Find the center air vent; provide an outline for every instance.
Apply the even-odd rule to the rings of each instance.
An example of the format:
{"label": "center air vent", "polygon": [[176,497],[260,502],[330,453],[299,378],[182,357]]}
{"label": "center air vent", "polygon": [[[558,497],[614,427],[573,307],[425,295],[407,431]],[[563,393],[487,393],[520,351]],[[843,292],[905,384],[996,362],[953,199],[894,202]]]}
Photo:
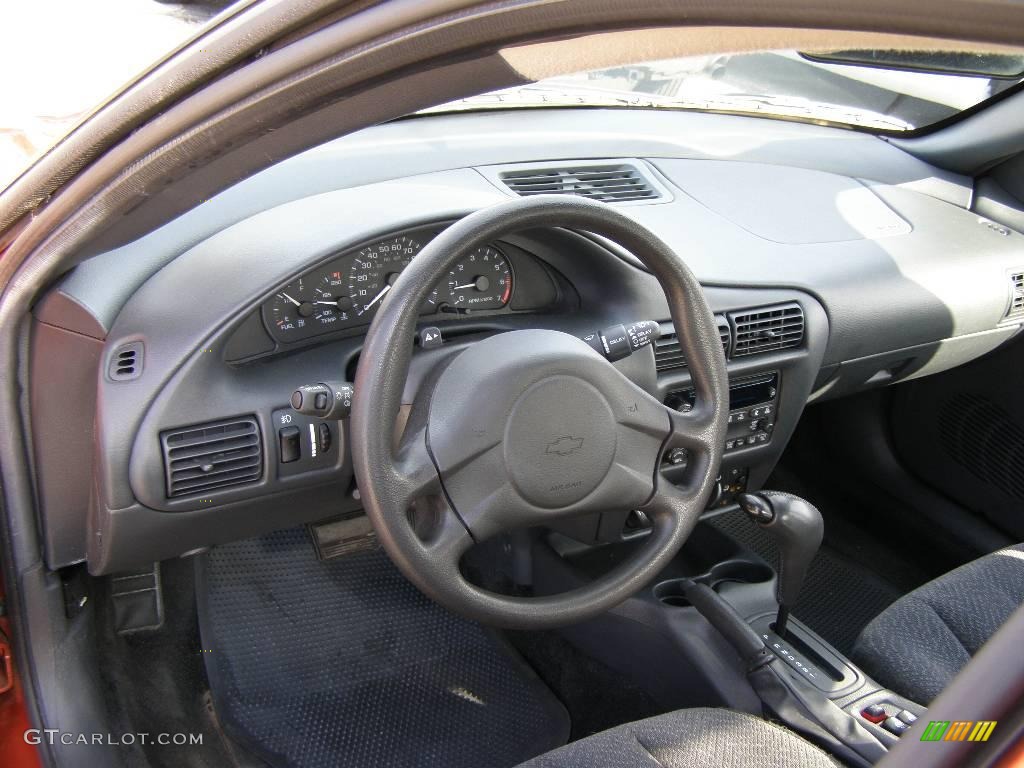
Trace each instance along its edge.
{"label": "center air vent", "polygon": [[1006,319],[1014,319],[1024,317],[1024,271],[1018,271],[1011,274],[1011,298],[1009,308],[1006,314]]}
{"label": "center air vent", "polygon": [[521,196],[548,194],[576,195],[609,203],[658,199],[661,195],[636,167],[628,164],[610,164],[606,165],[586,165],[567,167],[533,168],[519,171],[506,171],[499,174],[500,180],[515,193]]}
{"label": "center air vent", "polygon": [[[685,368],[687,364],[681,349],[677,335],[671,323],[661,323],[662,336],[654,342],[654,349],[656,370],[660,372],[678,368]],[[728,324],[720,320],[718,328],[725,355],[729,357],[730,331]]]}
{"label": "center air vent", "polygon": [[238,419],[195,426],[187,429],[166,432],[161,435],[167,484],[167,493],[169,498],[198,494],[225,487],[255,482],[262,476],[262,444],[259,430],[254,417],[244,417]]}
{"label": "center air vent", "polygon": [[804,318],[802,308],[796,303],[787,304],[728,314],[735,332],[733,355],[735,357],[800,346],[804,335]]}

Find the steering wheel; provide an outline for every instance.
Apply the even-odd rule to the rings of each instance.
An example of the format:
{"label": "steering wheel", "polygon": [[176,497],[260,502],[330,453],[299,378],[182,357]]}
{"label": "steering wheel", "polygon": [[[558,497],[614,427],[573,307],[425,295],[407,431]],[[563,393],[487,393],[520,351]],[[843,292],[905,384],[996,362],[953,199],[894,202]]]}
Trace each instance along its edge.
{"label": "steering wheel", "polygon": [[[644,586],[674,557],[690,534],[714,487],[723,450],[728,408],[727,375],[718,329],[699,283],[675,252],[642,226],[606,204],[577,197],[535,196],[499,204],[473,213],[444,230],[403,270],[369,328],[357,371],[350,430],[356,477],[366,512],[384,549],[402,573],[431,599],[476,621],[509,628],[538,629],[574,623],[605,612]],[[572,228],[605,236],[629,250],[655,274],[665,293],[697,397],[686,414],[667,407],[631,381],[580,338],[552,330],[521,330],[496,334],[465,348],[421,384],[402,430],[399,417],[419,312],[430,292],[457,261],[501,236],[537,226]],[[506,597],[471,584],[460,571],[459,559],[473,545],[501,532],[585,514],[635,508],[649,516],[652,532],[632,556],[598,579],[570,591],[543,597]],[[676,446],[688,449],[688,479],[679,487],[659,476],[662,453]]]}

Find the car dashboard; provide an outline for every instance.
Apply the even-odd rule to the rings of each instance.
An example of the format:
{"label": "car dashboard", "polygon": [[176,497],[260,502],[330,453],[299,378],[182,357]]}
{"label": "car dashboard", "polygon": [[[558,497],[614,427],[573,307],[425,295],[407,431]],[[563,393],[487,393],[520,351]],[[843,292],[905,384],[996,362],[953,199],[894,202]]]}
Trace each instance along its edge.
{"label": "car dashboard", "polygon": [[[53,568],[85,560],[93,573],[114,573],[285,526],[360,512],[360,493],[353,477],[346,421],[298,413],[289,403],[297,387],[353,380],[366,330],[400,272],[440,230],[477,209],[531,194],[583,194],[612,204],[666,241],[700,278],[719,326],[730,379],[730,421],[719,485],[708,509],[726,508],[742,489],[762,487],[808,403],[939,372],[990,352],[1018,332],[1022,318],[1012,312],[1015,286],[1024,265],[1020,236],[970,212],[970,180],[931,168],[877,137],[829,128],[719,115],[657,114],[639,110],[538,110],[414,118],[369,129],[275,166],[137,241],[86,261],[53,287],[35,307],[30,371],[33,438],[47,562]],[[642,319],[659,322],[661,338],[613,364],[651,394],[683,411],[692,403],[691,380],[660,285],[631,254],[597,236],[556,226],[508,234],[455,264],[424,302],[405,402],[434,364],[487,336],[524,328],[548,328],[583,337]],[[570,532],[586,542],[633,535],[624,509],[585,521]],[[662,470],[667,481],[686,470],[686,452],[664,455]],[[486,391],[466,408],[488,408]]]}

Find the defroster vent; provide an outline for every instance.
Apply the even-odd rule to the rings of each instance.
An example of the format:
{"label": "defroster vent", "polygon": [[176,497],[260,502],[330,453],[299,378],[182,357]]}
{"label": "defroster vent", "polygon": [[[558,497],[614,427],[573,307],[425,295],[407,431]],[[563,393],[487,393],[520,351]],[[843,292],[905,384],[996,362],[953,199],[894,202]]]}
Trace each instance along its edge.
{"label": "defroster vent", "polygon": [[[661,324],[662,336],[654,342],[654,350],[656,370],[660,372],[680,368],[685,368],[687,364],[681,349],[676,332],[672,324],[667,322]],[[728,323],[720,319],[718,324],[718,328],[725,356],[729,357],[730,339],[730,329]]]}
{"label": "defroster vent", "polygon": [[735,357],[801,346],[804,335],[804,317],[802,309],[797,302],[733,313],[728,314],[734,330],[733,355]]}
{"label": "defroster vent", "polygon": [[261,479],[263,463],[261,437],[256,420],[250,416],[236,419],[194,426],[186,429],[169,431],[161,434],[165,466],[168,498],[172,498],[203,493],[216,489],[251,483]]}
{"label": "defroster vent", "polygon": [[658,199],[661,195],[635,166],[627,164],[610,164],[606,165],[586,165],[575,167],[532,168],[528,170],[502,172],[499,177],[503,183],[519,196],[530,196],[544,194],[575,195],[610,203]]}

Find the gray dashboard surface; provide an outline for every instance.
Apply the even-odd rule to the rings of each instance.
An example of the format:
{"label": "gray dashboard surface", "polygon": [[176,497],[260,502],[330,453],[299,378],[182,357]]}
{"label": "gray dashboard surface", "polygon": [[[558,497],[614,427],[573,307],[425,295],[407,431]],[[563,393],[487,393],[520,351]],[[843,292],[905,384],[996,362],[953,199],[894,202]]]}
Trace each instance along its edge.
{"label": "gray dashboard surface", "polygon": [[756,162],[767,167],[808,169],[909,188],[965,208],[970,203],[971,179],[932,167],[878,137],[845,130],[766,119],[682,112],[594,109],[548,109],[416,117],[363,130],[301,154],[261,172],[135,242],[93,258],[68,275],[60,288],[91,312],[99,329],[106,332],[130,295],[159,267],[214,233],[261,211],[314,194],[447,170],[509,163],[625,157]]}
{"label": "gray dashboard surface", "polygon": [[[832,331],[824,363],[829,364],[961,335],[994,330],[1007,306],[1007,272],[1024,264],[1024,240],[1017,234],[1003,235],[981,224],[977,215],[949,203],[897,185],[855,181],[826,172],[800,172],[801,184],[792,184],[793,169],[784,169],[787,204],[821,220],[826,213],[831,224],[806,224],[820,236],[808,238],[799,233],[805,218],[793,213],[780,224],[764,212],[777,210],[773,166],[744,164],[746,179],[729,170],[715,194],[724,213],[711,209],[697,198],[710,194],[708,160],[659,159],[654,164],[679,191],[670,202],[621,208],[671,245],[706,285],[797,288],[816,296],[826,306]],[[158,322],[177,324],[176,344],[191,324],[182,316],[177,292],[186,288],[191,294],[210,294],[188,314],[197,331],[207,334],[319,258],[374,235],[405,226],[457,217],[506,197],[479,173],[465,168],[321,194],[273,208],[226,229],[197,245],[204,258],[173,261],[131,299],[115,326],[118,335],[144,332]],[[221,273],[225,254],[246,252],[246,275]],[[865,215],[846,205],[849,193],[859,196],[858,211],[869,197],[871,210]],[[728,189],[741,185],[746,189],[730,197]],[[178,275],[188,264],[189,277]],[[753,230],[742,224],[756,220]]]}

